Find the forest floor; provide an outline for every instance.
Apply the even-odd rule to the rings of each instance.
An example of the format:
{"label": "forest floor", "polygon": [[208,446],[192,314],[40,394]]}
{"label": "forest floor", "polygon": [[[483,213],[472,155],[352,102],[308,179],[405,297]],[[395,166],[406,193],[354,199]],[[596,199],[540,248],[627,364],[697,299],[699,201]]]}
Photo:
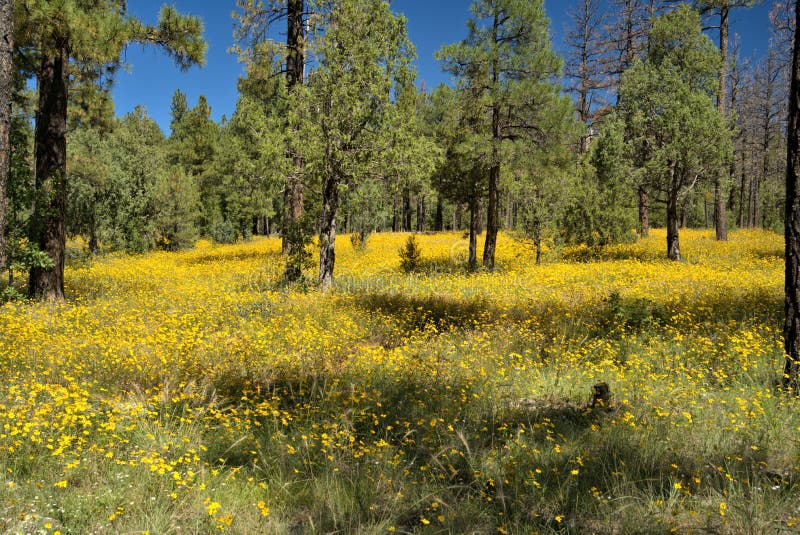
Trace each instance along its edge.
{"label": "forest floor", "polygon": [[[681,231],[684,263],[664,261],[665,235],[658,230],[636,244],[593,250],[586,247],[549,251],[541,265],[533,265],[531,247],[501,235],[495,273],[465,271],[466,241],[456,232],[418,236],[424,261],[418,272],[402,273],[398,253],[407,235],[375,234],[358,250],[345,235],[337,241],[336,286],[330,293],[278,284],[283,266],[276,238],[222,247],[202,242],[192,251],[131,256],[112,254],[68,266],[66,304],[14,302],[0,307],[0,532],[17,533],[539,533],[611,534],[706,533],[800,533],[800,403],[777,390],[782,366],[783,241],[780,235],[758,231],[733,231],[727,243],[715,242],[712,231]],[[594,384],[609,384],[611,402],[589,407]]]}

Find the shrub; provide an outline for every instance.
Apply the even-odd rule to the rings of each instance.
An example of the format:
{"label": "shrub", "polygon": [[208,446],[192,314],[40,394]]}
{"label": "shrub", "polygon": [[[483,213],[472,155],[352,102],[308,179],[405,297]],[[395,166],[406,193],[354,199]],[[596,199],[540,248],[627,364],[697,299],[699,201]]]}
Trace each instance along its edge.
{"label": "shrub", "polygon": [[421,249],[416,239],[416,235],[410,235],[406,241],[403,247],[400,248],[399,253],[401,262],[400,265],[402,270],[407,273],[417,270],[421,266],[422,258]]}
{"label": "shrub", "polygon": [[232,222],[228,220],[215,220],[212,224],[209,230],[211,237],[214,242],[221,244],[230,244],[235,243],[238,236],[236,229]]}
{"label": "shrub", "polygon": [[369,236],[369,232],[363,230],[359,230],[361,231],[354,232],[350,234],[350,241],[354,249],[359,250],[365,250]]}

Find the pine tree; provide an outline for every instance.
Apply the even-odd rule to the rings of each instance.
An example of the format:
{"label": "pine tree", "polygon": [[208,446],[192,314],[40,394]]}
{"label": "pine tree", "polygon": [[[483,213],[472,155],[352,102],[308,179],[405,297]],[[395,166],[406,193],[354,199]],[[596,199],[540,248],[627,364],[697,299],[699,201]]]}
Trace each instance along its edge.
{"label": "pine tree", "polygon": [[101,66],[119,62],[121,50],[130,42],[153,43],[163,47],[182,69],[202,61],[206,43],[201,39],[202,25],[198,18],[180,16],[173,8],[166,6],[161,9],[158,26],[148,26],[128,14],[123,0],[105,0],[89,3],[72,0],[19,0],[15,5],[15,33],[19,39],[18,46],[35,52],[39,59],[36,75],[39,91],[39,100],[35,132],[35,197],[30,237],[52,260],[54,268],[34,268],[30,270],[28,290],[31,296],[57,300],[64,299],[63,275],[66,231],[67,193],[66,168],[66,144],[70,65],[75,64]]}
{"label": "pine tree", "polygon": [[169,140],[169,160],[171,165],[179,165],[198,187],[202,206],[200,221],[201,228],[207,233],[214,219],[218,216],[217,209],[220,185],[218,178],[209,172],[218,152],[219,142],[219,127],[211,118],[211,109],[204,95],[200,95],[197,104],[189,109],[186,96],[178,89],[173,96],[171,107],[171,134]]}
{"label": "pine tree", "polygon": [[667,208],[667,256],[673,260],[681,260],[678,236],[679,212],[683,201],[701,179],[706,178],[728,159],[731,148],[728,126],[716,107],[715,97],[719,59],[718,51],[701,30],[699,14],[685,6],[656,19],[651,35],[650,48],[645,62],[637,64],[626,73],[621,90],[620,114],[625,123],[626,139],[634,166],[650,190],[655,191]]}
{"label": "pine tree", "polygon": [[[305,78],[307,38],[306,29],[311,12],[322,2],[299,0],[238,0],[237,5],[239,11],[234,14],[237,26],[234,35],[237,42],[234,49],[246,66],[248,76],[242,89],[252,97],[269,98],[281,93],[285,98],[304,85]],[[303,219],[305,194],[303,175],[304,162],[300,154],[292,150],[287,138],[287,157],[293,161],[293,166],[286,171],[283,198],[282,229],[282,251],[290,257],[303,254],[307,239],[307,233]],[[285,90],[277,92],[270,79],[274,73],[276,59],[283,65],[279,67],[285,75]],[[280,44],[269,35],[280,20],[286,20],[286,41]],[[296,267],[297,263],[290,260],[284,275],[287,280],[296,281],[303,275]]]}
{"label": "pine tree", "polygon": [[499,221],[498,213],[500,180],[504,165],[508,165],[505,147],[508,143],[525,141],[535,144],[542,142],[542,115],[563,107],[559,88],[552,80],[562,67],[561,59],[552,51],[549,36],[549,23],[541,0],[476,0],[471,7],[473,17],[468,23],[469,37],[461,43],[443,47],[438,54],[446,69],[457,77],[459,89],[480,108],[488,110],[482,120],[474,124],[472,131],[478,143],[475,147],[476,169],[484,167],[488,174],[486,235],[483,258],[484,267],[493,270]]}
{"label": "pine tree", "polygon": [[339,0],[324,20],[324,31],[312,40],[311,50],[317,59],[318,67],[311,76],[307,92],[295,90],[297,106],[292,106],[300,133],[298,146],[305,161],[319,169],[322,197],[320,224],[320,267],[318,284],[324,291],[332,286],[335,259],[335,242],[341,190],[358,184],[361,176],[382,175],[383,152],[392,149],[397,134],[390,131],[413,122],[413,116],[403,117],[404,108],[392,103],[392,95],[398,95],[414,79],[410,65],[414,52],[406,31],[405,19],[393,15],[386,0]]}
{"label": "pine tree", "polygon": [[8,255],[6,240],[6,232],[8,205],[7,194],[7,186],[10,168],[11,150],[10,138],[11,132],[12,97],[14,86],[13,47],[13,0],[0,0],[0,274],[6,269]]}

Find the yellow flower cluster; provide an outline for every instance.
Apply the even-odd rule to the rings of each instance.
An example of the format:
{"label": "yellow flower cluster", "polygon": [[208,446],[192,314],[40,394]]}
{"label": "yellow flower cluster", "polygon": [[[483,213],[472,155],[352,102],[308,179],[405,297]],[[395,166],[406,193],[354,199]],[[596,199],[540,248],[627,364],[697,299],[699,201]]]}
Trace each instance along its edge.
{"label": "yellow flower cluster", "polygon": [[[664,234],[655,230],[652,237],[624,247],[551,249],[540,266],[529,246],[501,234],[495,272],[465,270],[465,238],[456,232],[419,236],[424,265],[416,273],[402,273],[397,253],[406,235],[377,234],[355,249],[347,238],[337,241],[336,285],[330,294],[280,284],[283,265],[278,239],[261,239],[229,247],[200,243],[193,251],[136,256],[110,255],[67,271],[67,304],[9,303],[0,308],[0,532],[278,532],[295,529],[354,532],[367,524],[380,531],[466,530],[473,522],[497,532],[553,528],[569,523],[579,532],[623,504],[679,531],[701,525],[724,531],[756,486],[779,493],[776,504],[797,496],[799,410],[795,401],[776,394],[773,383],[781,368],[782,238],[761,231],[737,231],[724,244],[701,230],[681,233],[685,263],[663,261]],[[608,381],[613,395],[611,409],[586,409],[593,383]],[[772,527],[796,525],[795,510],[775,505]]]}

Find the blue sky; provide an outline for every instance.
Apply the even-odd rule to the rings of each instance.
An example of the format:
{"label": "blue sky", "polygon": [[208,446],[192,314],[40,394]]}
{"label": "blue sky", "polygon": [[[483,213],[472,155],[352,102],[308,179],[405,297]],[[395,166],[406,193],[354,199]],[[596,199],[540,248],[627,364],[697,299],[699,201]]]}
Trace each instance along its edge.
{"label": "blue sky", "polygon": [[[170,0],[180,12],[201,16],[205,25],[205,37],[209,45],[205,68],[194,67],[185,72],[179,71],[168,57],[154,47],[131,46],[122,54],[130,69],[119,74],[114,90],[117,115],[123,115],[139,104],[144,105],[151,116],[168,132],[170,101],[175,90],[180,89],[187,94],[190,105],[194,105],[201,94],[208,99],[215,120],[232,115],[237,97],[236,82],[242,70],[235,56],[227,52],[232,44],[232,24],[231,13],[235,7],[235,0]],[[456,42],[464,38],[471,0],[392,0],[392,9],[404,14],[408,20],[409,34],[417,49],[418,81],[423,81],[430,88],[449,79],[432,55],[444,44]],[[732,31],[741,35],[743,55],[761,55],[768,47],[769,31],[768,14],[772,1],[767,0],[761,5],[748,10],[735,10],[731,17]],[[575,5],[575,0],[545,0],[546,11],[551,20],[551,32],[556,50],[563,52],[562,38],[567,21],[567,11]],[[128,5],[131,12],[147,22],[154,23],[163,0],[129,0]]]}

